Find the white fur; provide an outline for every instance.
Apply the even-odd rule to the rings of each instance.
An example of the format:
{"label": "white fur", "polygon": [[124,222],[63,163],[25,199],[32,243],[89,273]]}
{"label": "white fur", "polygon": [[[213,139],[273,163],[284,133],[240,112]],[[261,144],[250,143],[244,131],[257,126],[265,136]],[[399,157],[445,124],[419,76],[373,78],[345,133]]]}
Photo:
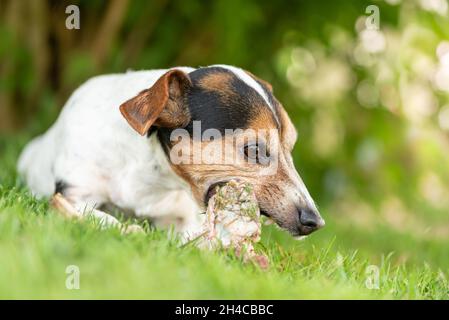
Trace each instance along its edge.
{"label": "white fur", "polygon": [[[51,196],[55,190],[55,183],[60,179],[68,184],[66,197],[81,211],[90,210],[106,203],[111,203],[138,216],[159,219],[163,224],[168,216],[184,219],[184,227],[188,229],[197,224],[199,209],[191,194],[189,186],[172,171],[160,144],[154,134],[150,139],[140,136],[133,130],[122,116],[119,110],[120,105],[143,90],[152,86],[167,70],[131,72],[94,77],[77,89],[68,100],[55,124],[43,135],[34,139],[25,149],[19,160],[18,169],[35,195],[41,197]],[[184,67],[180,69],[188,73],[194,69]]]}

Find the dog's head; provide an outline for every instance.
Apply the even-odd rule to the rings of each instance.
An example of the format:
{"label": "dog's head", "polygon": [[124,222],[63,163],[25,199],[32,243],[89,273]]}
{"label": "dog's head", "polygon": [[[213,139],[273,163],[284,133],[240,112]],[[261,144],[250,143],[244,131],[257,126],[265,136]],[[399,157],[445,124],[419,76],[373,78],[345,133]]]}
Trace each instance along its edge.
{"label": "dog's head", "polygon": [[262,214],[270,217],[281,227],[287,230],[294,236],[307,235],[323,226],[324,222],[293,164],[291,153],[297,137],[296,131],[284,108],[275,98],[270,85],[246,71],[230,66],[217,65],[197,69],[187,74],[179,70],[170,70],[158,79],[154,85],[121,105],[120,110],[131,126],[142,136],[157,129],[157,134],[169,157],[172,168],[181,177],[190,184],[194,196],[200,205],[204,207],[217,185],[233,179],[243,180],[253,185]]}

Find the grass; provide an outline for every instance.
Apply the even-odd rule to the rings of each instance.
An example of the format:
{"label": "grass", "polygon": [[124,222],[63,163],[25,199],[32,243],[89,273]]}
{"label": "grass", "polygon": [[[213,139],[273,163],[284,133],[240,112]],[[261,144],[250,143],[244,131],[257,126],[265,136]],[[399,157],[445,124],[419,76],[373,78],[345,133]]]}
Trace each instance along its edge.
{"label": "grass", "polygon": [[[316,298],[333,299],[448,299],[449,247],[447,239],[422,235],[395,229],[382,222],[372,223],[369,228],[352,223],[351,219],[333,214],[331,205],[321,209],[328,223],[326,228],[303,241],[297,241],[273,226],[264,227],[262,240],[257,249],[268,254],[271,265],[267,272],[249,264],[244,264],[230,252],[207,252],[188,246],[181,249],[176,241],[169,239],[166,232],[147,229],[147,234],[121,235],[117,229],[102,230],[92,221],[77,222],[65,220],[51,210],[46,201],[33,198],[17,179],[15,165],[19,151],[29,136],[0,137],[0,298],[52,298],[75,299],[89,298],[210,299],[312,299]],[[67,277],[66,268],[71,265],[79,266],[80,273],[80,290],[70,290],[66,288]],[[375,274],[377,269],[379,277],[378,289],[369,288],[371,271]],[[435,219],[436,225],[446,221]]]}

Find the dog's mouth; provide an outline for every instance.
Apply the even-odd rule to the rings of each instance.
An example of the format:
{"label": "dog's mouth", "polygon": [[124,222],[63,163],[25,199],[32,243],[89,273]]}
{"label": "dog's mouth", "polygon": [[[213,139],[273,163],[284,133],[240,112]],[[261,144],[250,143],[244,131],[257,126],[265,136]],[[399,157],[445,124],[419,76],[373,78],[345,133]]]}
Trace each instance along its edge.
{"label": "dog's mouth", "polygon": [[208,189],[205,195],[204,199],[204,203],[207,208],[208,204],[208,203],[211,197],[217,193],[218,187],[220,187],[226,184],[229,181],[221,181],[219,182],[213,183]]}
{"label": "dog's mouth", "polygon": [[[208,204],[208,203],[211,197],[215,195],[218,189],[218,187],[220,187],[229,182],[227,181],[222,181],[214,183],[208,188],[204,198],[204,203],[207,208]],[[272,219],[269,213],[262,208],[260,208],[260,214],[264,216]]]}
{"label": "dog's mouth", "polygon": [[268,218],[272,219],[271,216],[266,212],[268,211],[266,211],[261,208],[260,209],[260,214]]}

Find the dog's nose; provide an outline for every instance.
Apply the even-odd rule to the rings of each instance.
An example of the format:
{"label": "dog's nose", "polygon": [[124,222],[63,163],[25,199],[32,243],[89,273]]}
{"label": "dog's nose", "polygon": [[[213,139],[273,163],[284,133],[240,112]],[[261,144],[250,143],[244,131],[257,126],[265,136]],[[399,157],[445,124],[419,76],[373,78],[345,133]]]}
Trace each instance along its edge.
{"label": "dog's nose", "polygon": [[326,224],[320,215],[316,210],[308,209],[300,209],[299,212],[299,230],[302,235],[307,235],[321,228]]}

